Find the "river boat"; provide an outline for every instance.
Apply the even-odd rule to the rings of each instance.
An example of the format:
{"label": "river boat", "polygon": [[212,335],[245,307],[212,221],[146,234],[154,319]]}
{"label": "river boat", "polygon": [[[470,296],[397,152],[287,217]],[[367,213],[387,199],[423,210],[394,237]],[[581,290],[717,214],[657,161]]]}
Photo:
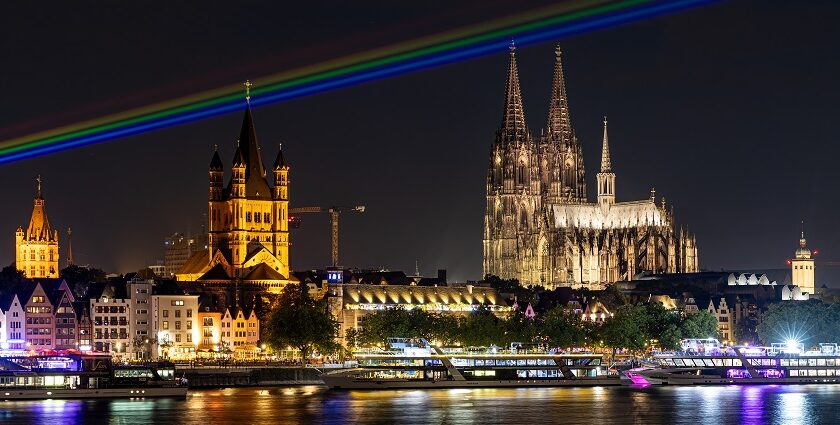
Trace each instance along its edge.
{"label": "river boat", "polygon": [[623,372],[623,378],[628,383],[639,385],[716,385],[769,384],[831,384],[840,383],[840,349],[837,344],[819,344],[819,348],[806,351],[801,343],[792,340],[785,343],[775,343],[768,347],[733,346],[724,347],[715,339],[691,339],[681,341],[682,351],[673,353],[661,353],[654,356],[654,365],[632,369]]}
{"label": "river boat", "polygon": [[357,351],[354,355],[358,362],[358,367],[330,372],[321,375],[321,379],[332,389],[469,388],[587,386],[621,385],[619,376],[607,376],[600,354],[580,352],[569,353],[546,350],[536,346],[513,343],[509,350],[495,347],[471,349],[467,348],[437,348],[424,339],[389,338],[390,350],[371,350]]}
{"label": "river boat", "polygon": [[186,397],[187,387],[185,380],[176,378],[174,365],[168,362],[158,362],[139,365],[114,364],[110,356],[102,355],[67,354],[54,355],[0,358],[0,400],[116,398]]}

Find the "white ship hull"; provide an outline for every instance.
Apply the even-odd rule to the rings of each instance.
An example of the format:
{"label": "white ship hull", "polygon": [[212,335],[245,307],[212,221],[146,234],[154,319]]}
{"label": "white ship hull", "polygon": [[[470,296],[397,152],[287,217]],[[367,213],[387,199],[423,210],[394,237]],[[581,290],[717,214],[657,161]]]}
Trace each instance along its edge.
{"label": "white ship hull", "polygon": [[619,378],[591,378],[569,379],[539,379],[503,380],[403,380],[394,379],[372,380],[360,380],[349,376],[321,375],[322,380],[329,388],[342,390],[347,389],[362,389],[366,390],[389,389],[475,388],[544,387],[578,387],[601,386],[615,386],[621,384]]}
{"label": "white ship hull", "polygon": [[34,400],[57,399],[78,399],[101,398],[128,398],[173,397],[186,397],[187,391],[187,387],[183,386],[181,387],[154,387],[122,388],[80,389],[50,389],[46,388],[32,389],[6,389],[0,388],[0,400]]}

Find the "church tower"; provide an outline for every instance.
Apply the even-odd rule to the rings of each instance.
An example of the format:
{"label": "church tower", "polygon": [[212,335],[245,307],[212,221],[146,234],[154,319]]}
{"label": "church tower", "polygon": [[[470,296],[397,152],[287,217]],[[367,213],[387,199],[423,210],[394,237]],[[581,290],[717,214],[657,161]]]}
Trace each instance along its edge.
{"label": "church tower", "polygon": [[815,288],[815,275],[814,262],[811,251],[806,246],[806,239],[804,235],[804,222],[799,243],[799,247],[795,252],[795,257],[791,260],[792,284],[798,286],[803,293],[814,294]]}
{"label": "church tower", "polygon": [[562,61],[562,54],[559,44],[555,50],[555,60],[547,127],[540,144],[540,163],[542,171],[544,190],[547,195],[547,201],[553,203],[586,203],[586,193],[585,170],[583,160],[582,150],[572,127],[571,119]]}
{"label": "church tower", "polygon": [[33,210],[29,225],[25,231],[19,226],[16,232],[16,267],[24,273],[27,278],[59,278],[59,251],[58,231],[51,228],[45,209],[45,202],[42,196],[41,177],[38,175],[36,193]]}
{"label": "church tower", "polygon": [[515,46],[511,43],[502,122],[492,146],[487,179],[484,242],[484,273],[506,278],[514,277],[526,262],[518,261],[518,245],[536,234],[541,208],[541,182],[539,160],[526,123],[517,66]]}
{"label": "church tower", "polygon": [[611,170],[611,163],[608,140],[607,123],[606,116],[604,119],[601,167],[600,171],[597,175],[598,197],[598,203],[603,206],[608,206],[615,203],[615,175]]}
{"label": "church tower", "polygon": [[[223,186],[224,168],[217,149],[213,155],[209,166],[208,217],[208,252],[204,254],[204,264],[193,271],[182,270],[177,279],[190,280],[221,264],[224,273],[231,278],[265,281],[287,281],[289,274],[288,229],[288,168],[280,152],[274,167],[274,189],[269,184],[265,167],[261,157],[261,147],[257,138],[250,101],[250,82],[246,82],[246,105],[241,128],[231,166],[231,177],[227,186]],[[219,278],[222,272],[210,274]],[[280,288],[272,283],[272,288]]]}

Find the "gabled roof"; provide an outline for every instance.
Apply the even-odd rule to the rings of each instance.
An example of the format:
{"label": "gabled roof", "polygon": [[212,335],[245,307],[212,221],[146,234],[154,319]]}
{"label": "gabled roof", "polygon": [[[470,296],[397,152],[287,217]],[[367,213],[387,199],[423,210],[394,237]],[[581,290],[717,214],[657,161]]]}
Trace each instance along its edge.
{"label": "gabled roof", "polygon": [[264,263],[261,263],[254,268],[242,279],[246,281],[277,280],[286,280],[286,278],[280,273]]}
{"label": "gabled roof", "polygon": [[197,279],[198,281],[221,280],[231,280],[231,278],[222,264],[217,264]]}
{"label": "gabled roof", "polygon": [[208,250],[199,250],[192,254],[187,260],[181,268],[176,274],[193,274],[198,273],[205,269],[209,263]]}

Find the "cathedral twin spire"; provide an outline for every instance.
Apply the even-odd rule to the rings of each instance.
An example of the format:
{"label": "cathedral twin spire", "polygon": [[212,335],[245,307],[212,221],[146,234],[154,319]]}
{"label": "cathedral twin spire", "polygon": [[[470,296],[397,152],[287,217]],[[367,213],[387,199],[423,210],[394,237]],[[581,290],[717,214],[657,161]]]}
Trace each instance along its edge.
{"label": "cathedral twin spire", "polygon": [[510,58],[509,67],[506,85],[505,104],[502,126],[500,133],[503,143],[518,142],[522,143],[528,138],[522,98],[515,53],[515,45],[511,41],[510,50]]}
{"label": "cathedral twin spire", "polygon": [[[585,170],[581,148],[576,139],[571,121],[562,61],[562,53],[559,46],[555,49],[555,57],[554,70],[546,130],[537,147],[532,150],[528,128],[526,123],[517,63],[515,46],[511,43],[505,93],[505,105],[501,125],[497,136],[496,145],[490,167],[507,168],[501,164],[493,164],[500,158],[498,149],[507,150],[509,146],[517,146],[524,145],[533,155],[531,176],[539,176],[536,188],[552,202],[586,203],[586,191]],[[510,156],[501,155],[507,162],[522,157],[515,153]],[[519,163],[506,165],[518,169]]]}

